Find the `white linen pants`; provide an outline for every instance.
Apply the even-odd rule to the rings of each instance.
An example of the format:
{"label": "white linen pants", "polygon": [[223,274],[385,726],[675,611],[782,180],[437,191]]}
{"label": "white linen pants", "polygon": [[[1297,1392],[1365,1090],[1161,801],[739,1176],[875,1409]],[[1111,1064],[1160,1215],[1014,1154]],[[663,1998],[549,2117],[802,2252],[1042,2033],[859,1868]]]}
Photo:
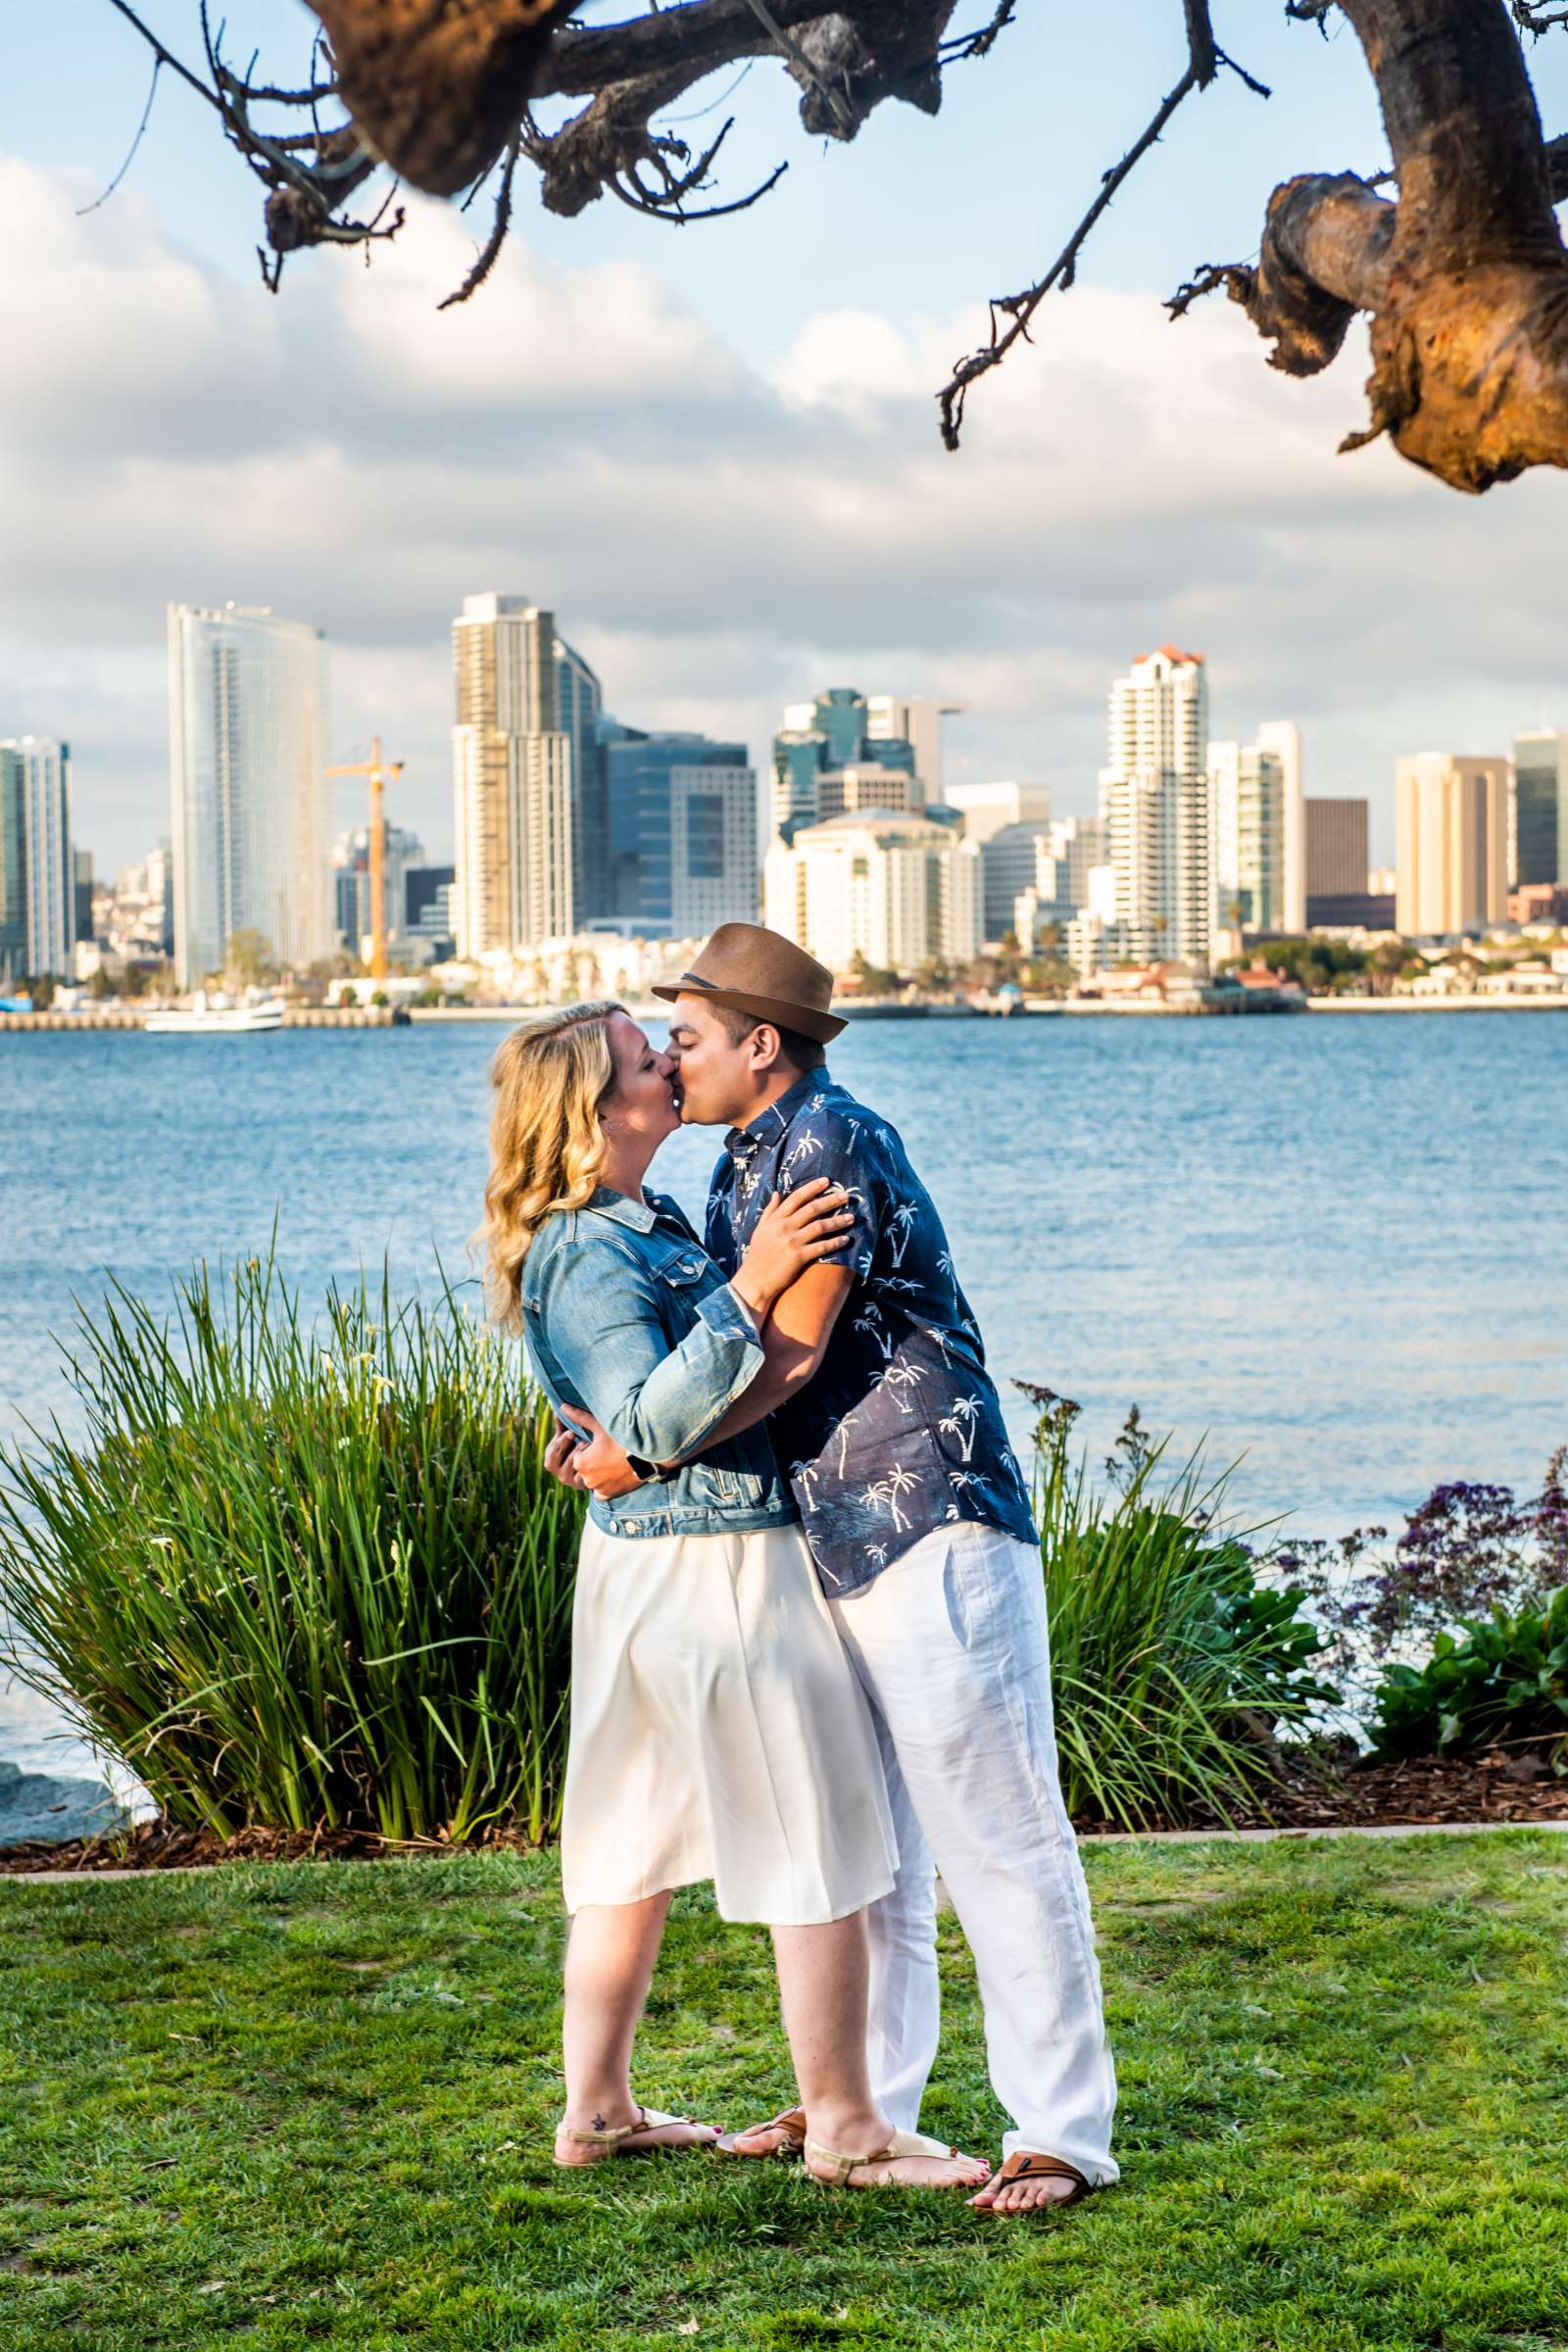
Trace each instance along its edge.
{"label": "white linen pants", "polygon": [[1043,1577],[1038,1549],[997,1529],[964,1521],[931,1531],[866,1587],[829,1604],[870,1706],[883,1756],[901,1859],[895,1888],[870,1908],[871,1971],[869,2052],[872,2088],[894,2126],[913,2129],[937,2047],[940,2021],[934,1874],[939,1871],[976,1960],[993,2089],[1013,2120],[1003,2146],[1059,2156],[1100,2185],[1119,2178],[1109,2147],[1116,2080],[1105,2034],[1087,1886],[1058,1783]]}

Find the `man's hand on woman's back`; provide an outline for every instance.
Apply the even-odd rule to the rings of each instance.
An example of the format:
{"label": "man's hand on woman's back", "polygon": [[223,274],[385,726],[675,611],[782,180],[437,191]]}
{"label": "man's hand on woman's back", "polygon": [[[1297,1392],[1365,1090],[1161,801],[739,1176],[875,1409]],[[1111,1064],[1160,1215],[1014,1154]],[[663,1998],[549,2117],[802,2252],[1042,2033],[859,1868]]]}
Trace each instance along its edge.
{"label": "man's hand on woman's back", "polygon": [[612,1500],[634,1490],[643,1482],[630,1465],[625,1451],[589,1411],[564,1407],[565,1419],[578,1426],[568,1428],[560,1422],[544,1457],[546,1469],[563,1484],[579,1491],[587,1491],[603,1500]]}

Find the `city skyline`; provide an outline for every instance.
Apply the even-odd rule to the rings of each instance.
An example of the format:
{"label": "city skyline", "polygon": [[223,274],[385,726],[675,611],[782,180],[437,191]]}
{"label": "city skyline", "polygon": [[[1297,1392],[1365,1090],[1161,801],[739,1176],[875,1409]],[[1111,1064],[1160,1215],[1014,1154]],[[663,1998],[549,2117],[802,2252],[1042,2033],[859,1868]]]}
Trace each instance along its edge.
{"label": "city skyline", "polygon": [[[155,660],[159,677],[159,701],[165,715],[165,750],[162,771],[130,807],[120,807],[111,820],[102,814],[106,781],[100,774],[95,795],[90,770],[84,787],[79,754],[74,760],[72,786],[76,837],[89,843],[104,872],[141,859],[162,829],[170,791],[167,672]],[[1369,814],[1368,858],[1372,869],[1394,865],[1396,846],[1397,777],[1401,760],[1434,753],[1446,740],[1434,734],[1401,740],[1392,757],[1382,792],[1342,793],[1334,776],[1326,776],[1314,731],[1313,789],[1303,794],[1300,779],[1302,726],[1299,720],[1260,722],[1250,730],[1258,748],[1268,749],[1271,733],[1283,727],[1294,736],[1294,747],[1285,757],[1287,773],[1296,775],[1296,799],[1364,801]],[[1011,777],[1027,775],[1056,816],[1102,816],[1103,755],[1088,769],[1074,769],[1059,786],[1044,773],[1053,763],[1045,752],[1032,765],[980,767],[974,753],[949,750],[936,756],[949,791],[935,793],[956,807],[975,790],[983,794],[1009,788]],[[452,792],[451,653],[448,649],[434,657],[442,670],[448,710],[444,763],[433,817],[427,813],[431,802],[430,782],[402,778],[398,813],[429,846],[430,857],[450,862],[457,853]],[[928,729],[935,717],[984,718],[983,705],[935,693],[924,695],[872,695],[859,698],[871,719],[863,751],[882,764],[896,753],[907,760],[906,745],[895,737],[890,711],[916,712],[919,724]],[[1568,843],[1568,756],[1538,786],[1539,824],[1537,838],[1554,848],[1559,836]],[[11,686],[9,708],[0,708],[0,725],[10,724],[12,740],[33,733],[53,740],[64,732],[79,743],[74,704],[54,702],[42,711],[53,723],[48,727],[26,728],[17,713],[35,708],[35,700]],[[1560,729],[1543,717],[1536,727],[1521,726],[1517,709],[1494,731],[1493,739],[1516,747],[1568,742],[1568,716]],[[584,657],[561,640],[570,673],[592,716],[612,715],[599,689],[596,672]],[[694,726],[662,728],[654,723],[659,700],[652,707],[638,699],[639,733],[651,736],[669,734],[714,741],[708,730]],[[236,598],[212,607],[170,603],[163,608],[162,654],[167,647],[170,611],[270,612],[271,608],[247,606]],[[334,732],[333,756],[351,759],[367,748],[370,738]],[[777,809],[776,791],[764,782],[760,816],[762,837],[769,836]],[[333,709],[337,709],[336,670],[344,652],[318,623],[309,619],[297,623],[330,646],[334,661]],[[1298,928],[1304,919],[1304,890],[1286,899],[1284,928]],[[719,729],[717,739],[736,741],[764,775],[767,761],[757,760],[756,739]],[[817,675],[847,674],[855,665],[830,655],[817,664]],[[786,721],[804,718],[811,704],[781,698]],[[760,740],[776,745],[780,736],[777,706]],[[1204,658],[1205,675],[1224,674],[1224,656]],[[1210,750],[1227,750],[1230,739],[1207,735]],[[1298,841],[1291,861],[1305,865],[1304,843]],[[334,798],[325,822],[332,826],[343,806]],[[1475,744],[1486,740],[1478,732],[1450,739]],[[574,870],[575,895],[584,895],[580,864]],[[867,790],[851,806],[875,806]],[[1205,687],[1205,729],[1213,727],[1206,706],[1211,687]],[[590,640],[594,630],[578,626],[574,634]],[[1521,880],[1543,877],[1521,867]],[[1289,824],[1293,796],[1287,792],[1286,806]],[[477,601],[466,591],[459,603]],[[558,691],[564,696],[572,690],[563,682]],[[608,836],[601,830],[597,838],[608,848]],[[514,598],[507,601],[521,606],[529,600]]]}
{"label": "city skyline", "polygon": [[[1312,924],[1394,927],[1415,937],[1503,919],[1512,883],[1559,885],[1568,828],[1568,737],[1539,729],[1514,736],[1512,756],[1402,755],[1397,762],[1398,872],[1384,881],[1369,870],[1366,802],[1305,793],[1302,730],[1293,718],[1257,723],[1251,744],[1210,737],[1206,657],[1164,643],[1111,682],[1099,819],[1054,816],[1051,787],[1034,781],[944,782],[943,721],[966,707],[936,698],[830,686],[785,706],[761,790],[743,744],[632,726],[609,711],[599,676],[558,630],[554,612],[517,594],[468,594],[452,627],[454,864],[433,861],[418,835],[387,811],[386,933],[416,932],[420,959],[524,955],[612,925],[651,938],[692,937],[773,905],[782,927],[828,960],[906,956],[910,966],[962,964],[985,943],[1015,937],[1029,954],[1062,952],[1080,973],[1175,957],[1199,964],[1226,955],[1243,930],[1284,935]],[[218,967],[233,935],[252,932],[295,970],[364,939],[369,835],[343,831],[328,851],[329,647],[312,624],[231,604],[168,609],[172,899],[164,909],[181,986]],[[92,855],[72,841],[70,749],[32,737],[4,745],[4,968],[70,973],[74,939],[91,944]],[[876,906],[913,888],[905,873],[928,872],[920,923]],[[407,870],[421,874],[419,917],[404,905]],[[55,912],[46,942],[36,909],[45,900]],[[840,893],[851,874],[871,888]]]}

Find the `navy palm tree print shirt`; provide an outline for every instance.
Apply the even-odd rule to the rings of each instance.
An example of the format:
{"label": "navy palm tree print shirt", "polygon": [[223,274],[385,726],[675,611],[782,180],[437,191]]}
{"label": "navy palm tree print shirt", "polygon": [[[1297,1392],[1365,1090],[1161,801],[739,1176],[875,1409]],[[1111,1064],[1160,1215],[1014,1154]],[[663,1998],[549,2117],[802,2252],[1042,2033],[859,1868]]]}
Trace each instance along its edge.
{"label": "navy palm tree print shirt", "polygon": [[856,1591],[934,1528],[956,1521],[983,1521],[1029,1543],[1036,1541],[1028,1488],[1007,1440],[997,1392],[985,1369],[981,1336],[956,1274],[941,1220],[896,1131],[838,1085],[823,1068],[803,1078],[745,1129],[730,1130],[712,1181],[706,1238],[710,1254],[732,1274],[771,1193],[824,1175],[847,1188],[857,1220],[841,1250],[825,1261],[853,1267],[856,1280],[829,1339],[816,1378],[777,1409],[768,1425],[777,1457],[787,1472],[824,1587],[834,1596]]}

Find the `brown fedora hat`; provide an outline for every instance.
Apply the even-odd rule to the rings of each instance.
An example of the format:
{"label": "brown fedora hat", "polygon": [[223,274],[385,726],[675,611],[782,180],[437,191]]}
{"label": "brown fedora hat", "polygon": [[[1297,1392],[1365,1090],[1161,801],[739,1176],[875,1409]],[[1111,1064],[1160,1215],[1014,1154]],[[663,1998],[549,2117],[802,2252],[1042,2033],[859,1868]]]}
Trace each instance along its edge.
{"label": "brown fedora hat", "polygon": [[782,935],[759,925],[732,921],[717,928],[703,948],[692,968],[671,984],[654,987],[653,996],[672,1003],[685,992],[695,994],[826,1044],[838,1036],[848,1024],[830,1010],[834,978],[829,969]]}

